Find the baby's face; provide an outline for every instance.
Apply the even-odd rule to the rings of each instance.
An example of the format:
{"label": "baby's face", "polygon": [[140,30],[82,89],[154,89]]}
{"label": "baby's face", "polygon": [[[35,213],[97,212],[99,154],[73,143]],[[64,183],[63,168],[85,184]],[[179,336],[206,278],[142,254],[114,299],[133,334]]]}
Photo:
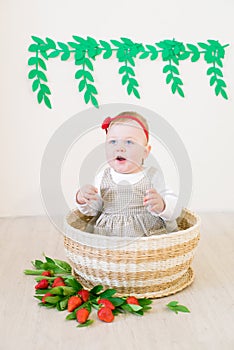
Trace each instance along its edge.
{"label": "baby's face", "polygon": [[116,123],[110,126],[107,134],[106,141],[106,152],[107,160],[109,164],[116,172],[123,173],[134,173],[138,172],[142,170],[142,161],[148,156],[151,147],[147,143],[146,137],[143,130],[136,121],[131,121],[124,123]]}

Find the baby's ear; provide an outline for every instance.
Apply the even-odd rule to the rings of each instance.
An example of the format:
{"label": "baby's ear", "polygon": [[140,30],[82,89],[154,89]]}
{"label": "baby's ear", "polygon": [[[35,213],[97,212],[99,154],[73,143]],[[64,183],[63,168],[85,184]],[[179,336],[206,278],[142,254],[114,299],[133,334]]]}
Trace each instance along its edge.
{"label": "baby's ear", "polygon": [[147,145],[146,148],[146,152],[148,157],[149,152],[150,154],[151,149],[151,145]]}
{"label": "baby's ear", "polygon": [[146,145],[145,148],[144,154],[144,158],[145,160],[148,156],[151,150],[151,146],[150,145]]}

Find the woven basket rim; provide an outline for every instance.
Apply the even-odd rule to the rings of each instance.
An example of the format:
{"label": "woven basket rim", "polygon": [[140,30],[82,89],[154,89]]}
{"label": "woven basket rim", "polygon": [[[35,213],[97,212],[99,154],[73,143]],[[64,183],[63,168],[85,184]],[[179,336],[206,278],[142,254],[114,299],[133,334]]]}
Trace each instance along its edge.
{"label": "woven basket rim", "polygon": [[[196,221],[196,223],[190,227],[186,229],[173,232],[166,233],[158,235],[145,236],[141,237],[137,237],[138,240],[143,241],[156,240],[160,240],[163,238],[175,237],[184,233],[187,233],[195,229],[200,227],[201,221],[201,217],[196,214],[192,211],[186,208],[183,208],[181,216],[179,217],[183,217],[182,213],[185,215],[186,213],[191,215],[195,217]],[[125,241],[134,242],[136,239],[136,237],[130,237],[108,236],[104,236],[96,234],[83,231],[73,227],[67,221],[70,215],[76,211],[78,209],[74,209],[69,211],[64,220],[64,224],[65,228],[67,226],[72,229],[76,232],[79,232],[79,236],[80,235],[84,237],[92,237],[92,240],[93,239],[97,238],[98,240],[105,239],[106,241],[113,242],[117,241],[122,240],[124,239]],[[63,235],[66,235],[65,231]]]}

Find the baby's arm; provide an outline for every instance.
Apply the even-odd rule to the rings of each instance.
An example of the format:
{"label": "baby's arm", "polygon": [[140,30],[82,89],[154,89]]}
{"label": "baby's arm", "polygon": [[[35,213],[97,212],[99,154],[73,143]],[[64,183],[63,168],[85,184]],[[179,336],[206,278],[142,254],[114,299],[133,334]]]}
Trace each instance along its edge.
{"label": "baby's arm", "polygon": [[165,183],[162,175],[158,170],[154,176],[153,175],[152,182],[153,188],[149,189],[144,198],[143,203],[152,214],[152,215],[159,216],[166,221],[170,221],[176,219],[180,215],[181,209],[177,204],[178,197],[174,192],[169,189],[165,188]]}
{"label": "baby's arm", "polygon": [[95,178],[95,182],[94,186],[92,185],[85,185],[81,187],[78,191],[76,195],[76,201],[78,209],[85,215],[90,216],[96,216],[102,209],[103,205],[103,201],[100,195],[100,186],[102,175],[102,173],[99,173]]}

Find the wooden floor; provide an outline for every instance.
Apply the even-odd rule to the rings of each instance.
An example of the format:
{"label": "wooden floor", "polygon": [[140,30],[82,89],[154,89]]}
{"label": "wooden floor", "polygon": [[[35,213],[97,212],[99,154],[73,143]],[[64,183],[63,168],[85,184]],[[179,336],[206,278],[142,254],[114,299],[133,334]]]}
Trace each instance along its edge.
{"label": "wooden floor", "polygon": [[[0,348],[6,350],[16,349],[51,350],[65,350],[69,349],[92,350],[111,350],[115,349],[128,350],[174,349],[185,350],[201,349],[222,350],[234,349],[234,213],[200,213],[202,221],[201,240],[193,263],[193,267],[196,275],[193,284],[183,291],[173,296],[153,300],[153,309],[142,317],[131,315],[119,315],[112,324],[106,324],[97,320],[88,328],[76,328],[76,321],[66,321],[65,317],[67,313],[38,307],[37,300],[33,298],[35,281],[33,277],[24,275],[23,270],[31,267],[31,261],[42,258],[43,251],[48,256],[65,260],[62,235],[58,233],[47,217],[28,217],[6,218],[0,219],[0,302],[1,306],[0,321]],[[190,314],[175,314],[164,307],[171,300],[176,300],[185,305],[191,310]],[[93,319],[97,318],[94,312]]]}

